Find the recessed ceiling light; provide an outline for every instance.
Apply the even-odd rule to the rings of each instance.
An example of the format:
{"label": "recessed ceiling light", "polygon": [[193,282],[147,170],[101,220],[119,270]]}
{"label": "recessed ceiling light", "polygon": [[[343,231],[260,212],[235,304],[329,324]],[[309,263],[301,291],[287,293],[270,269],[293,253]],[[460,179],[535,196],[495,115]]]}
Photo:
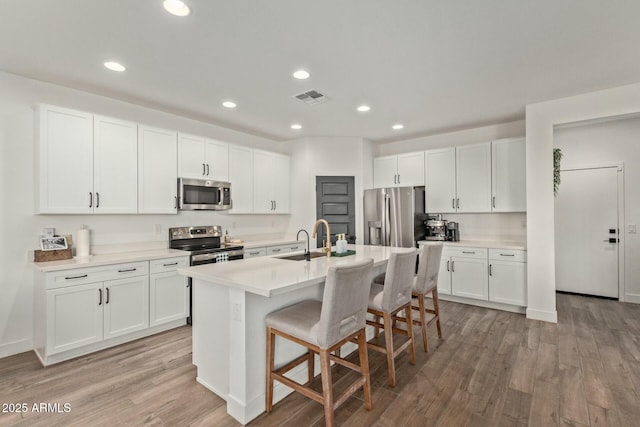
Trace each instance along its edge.
{"label": "recessed ceiling light", "polygon": [[404,128],[404,125],[402,124],[394,124],[392,127],[392,129],[396,130],[400,130]]}
{"label": "recessed ceiling light", "polygon": [[370,111],[371,108],[367,105],[361,105],[357,107],[357,111],[362,112],[366,112]]}
{"label": "recessed ceiling light", "polygon": [[109,61],[104,63],[104,66],[109,69],[113,71],[122,72],[126,70],[126,67],[119,63],[117,62]]}
{"label": "recessed ceiling light", "polygon": [[231,101],[226,101],[221,104],[226,108],[231,108],[229,109],[236,108],[237,104]]}
{"label": "recessed ceiling light", "polygon": [[298,124],[292,124],[291,127],[291,129],[295,130],[299,130],[302,129],[302,125]]}
{"label": "recessed ceiling light", "polygon": [[183,17],[189,15],[190,9],[183,1],[179,0],[164,0],[163,3],[164,8],[170,13],[176,16]]}
{"label": "recessed ceiling light", "polygon": [[303,80],[309,78],[310,76],[309,72],[308,72],[304,70],[298,70],[293,73],[293,77],[297,79]]}

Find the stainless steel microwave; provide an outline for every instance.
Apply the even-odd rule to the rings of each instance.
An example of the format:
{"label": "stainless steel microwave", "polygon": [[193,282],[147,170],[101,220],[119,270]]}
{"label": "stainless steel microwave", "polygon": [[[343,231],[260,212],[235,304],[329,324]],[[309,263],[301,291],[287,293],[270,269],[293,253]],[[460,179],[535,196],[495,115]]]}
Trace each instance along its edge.
{"label": "stainless steel microwave", "polygon": [[227,210],[232,208],[231,191],[231,183],[222,181],[218,181],[186,178],[178,178],[178,208],[181,210]]}

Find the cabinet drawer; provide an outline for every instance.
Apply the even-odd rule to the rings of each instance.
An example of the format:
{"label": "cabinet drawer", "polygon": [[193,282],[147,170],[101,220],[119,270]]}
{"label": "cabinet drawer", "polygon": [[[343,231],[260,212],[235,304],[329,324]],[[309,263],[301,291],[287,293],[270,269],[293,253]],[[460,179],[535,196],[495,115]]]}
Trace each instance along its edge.
{"label": "cabinet drawer", "polygon": [[518,250],[496,249],[489,249],[489,259],[492,260],[507,261],[511,261],[526,262],[526,251]]}
{"label": "cabinet drawer", "polygon": [[475,248],[453,247],[444,247],[443,255],[455,257],[479,258],[487,259],[487,248]]}
{"label": "cabinet drawer", "polygon": [[293,252],[304,251],[306,247],[304,243],[297,243],[288,245],[289,252]]}
{"label": "cabinet drawer", "polygon": [[264,247],[260,247],[262,248],[245,249],[244,255],[244,259],[248,259],[249,258],[266,256],[266,248]]}
{"label": "cabinet drawer", "polygon": [[266,250],[266,254],[269,255],[278,255],[287,253],[291,252],[290,245],[280,245],[278,246],[267,247]]}
{"label": "cabinet drawer", "polygon": [[188,257],[181,257],[177,258],[168,258],[153,260],[150,261],[150,273],[158,273],[177,270],[177,268],[185,267],[189,265],[189,261]]}
{"label": "cabinet drawer", "polygon": [[149,261],[91,267],[79,269],[73,269],[47,274],[47,288],[52,289],[83,284],[99,282],[137,276],[147,275],[149,271]]}

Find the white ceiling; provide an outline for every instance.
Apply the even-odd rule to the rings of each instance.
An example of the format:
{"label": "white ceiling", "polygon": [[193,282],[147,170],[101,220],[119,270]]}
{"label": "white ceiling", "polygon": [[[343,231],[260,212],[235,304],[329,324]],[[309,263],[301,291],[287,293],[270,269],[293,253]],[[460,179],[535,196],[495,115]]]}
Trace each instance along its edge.
{"label": "white ceiling", "polygon": [[[275,0],[185,0],[193,13],[184,19],[167,14],[160,0],[0,0],[0,68],[6,71],[117,98],[279,140],[308,136],[361,136],[376,141],[390,141],[524,118],[524,105],[532,103],[640,81],[640,24],[640,0]],[[328,103],[310,106],[293,99],[292,95],[313,88],[332,98]],[[129,68],[122,75],[106,70],[101,64],[114,58]],[[306,82],[293,79],[290,74],[300,66],[312,74]],[[239,107],[230,111],[220,105],[226,99],[234,100]],[[367,114],[354,111],[361,102],[373,107]],[[397,121],[406,125],[402,132],[390,129]],[[295,122],[303,124],[303,130],[293,131],[288,127]]]}

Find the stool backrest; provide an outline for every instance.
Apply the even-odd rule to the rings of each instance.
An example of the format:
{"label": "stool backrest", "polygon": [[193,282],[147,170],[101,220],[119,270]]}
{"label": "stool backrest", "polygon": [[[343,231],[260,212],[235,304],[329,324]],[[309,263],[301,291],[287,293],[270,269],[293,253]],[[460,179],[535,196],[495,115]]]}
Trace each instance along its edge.
{"label": "stool backrest", "polygon": [[343,266],[329,268],[325,284],[321,315],[317,330],[318,343],[320,347],[327,348],[360,329],[364,327],[373,272],[373,260],[369,258],[361,261]]}
{"label": "stool backrest", "polygon": [[381,305],[382,310],[388,312],[392,311],[411,300],[411,296],[416,259],[416,251],[402,253],[392,253],[388,263],[384,283],[383,295]]}
{"label": "stool backrest", "polygon": [[423,244],[419,254],[419,260],[418,271],[416,279],[416,290],[421,293],[426,293],[437,287],[441,259],[443,247],[443,243],[428,242],[430,243]]}

